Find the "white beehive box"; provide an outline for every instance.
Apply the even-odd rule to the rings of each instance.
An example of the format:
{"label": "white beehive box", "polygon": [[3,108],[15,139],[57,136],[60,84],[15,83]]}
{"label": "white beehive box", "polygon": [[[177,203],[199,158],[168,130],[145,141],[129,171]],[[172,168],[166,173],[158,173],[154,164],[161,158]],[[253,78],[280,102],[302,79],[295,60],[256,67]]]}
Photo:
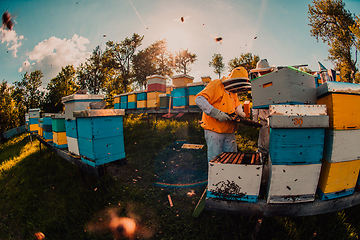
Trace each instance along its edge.
{"label": "white beehive box", "polygon": [[158,75],[154,75],[146,77],[147,81],[148,86],[150,84],[159,84],[166,85],[166,77]]}
{"label": "white beehive box", "polygon": [[321,164],[291,165],[275,165],[271,164],[271,158],[270,160],[269,185],[268,189],[267,200],[268,203],[288,203],[305,202],[314,201],[321,169]]}
{"label": "white beehive box", "polygon": [[68,151],[76,155],[80,155],[79,153],[78,140],[77,138],[69,137],[67,135],[66,139],[67,137]]}
{"label": "white beehive box", "polygon": [[[220,158],[228,158],[232,156],[236,158],[229,161],[218,162],[216,158],[209,162],[208,185],[207,198],[214,198],[224,200],[230,200],[252,202],[257,202],[260,188],[263,167],[259,160],[259,155],[256,153],[223,153],[218,156]],[[232,163],[235,161],[239,161],[241,154],[251,154],[250,159],[245,159],[250,157],[243,157],[244,162],[240,160],[240,163]],[[225,154],[229,154],[229,156],[223,155]],[[254,156],[253,160],[251,160],[252,156]]]}
{"label": "white beehive box", "polygon": [[78,94],[71,94],[73,95],[69,95],[62,98],[62,102],[65,106],[65,119],[75,119],[73,116],[73,112],[76,111],[80,111],[90,109],[89,104],[92,102],[98,102],[103,100],[103,95],[98,95]]}
{"label": "white beehive box", "polygon": [[254,108],[266,108],[272,104],[279,104],[283,103],[292,104],[317,104],[317,97],[316,93],[315,80],[314,76],[291,67],[287,67],[254,79],[251,82],[252,99]]}
{"label": "white beehive box", "polygon": [[324,155],[324,158],[331,163],[348,161],[360,159],[360,150],[359,146],[360,138],[360,129],[348,130],[338,130],[326,129],[325,132]]}

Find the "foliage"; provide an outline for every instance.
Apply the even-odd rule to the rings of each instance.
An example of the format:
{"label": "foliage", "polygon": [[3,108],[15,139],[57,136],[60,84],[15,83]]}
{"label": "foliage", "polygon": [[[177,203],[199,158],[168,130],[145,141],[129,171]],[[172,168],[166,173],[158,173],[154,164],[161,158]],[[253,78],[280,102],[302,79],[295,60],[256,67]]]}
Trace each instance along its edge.
{"label": "foliage", "polygon": [[80,65],[77,70],[78,83],[81,89],[87,89],[90,94],[99,94],[104,88],[106,83],[108,70],[106,67],[105,59],[99,45],[93,51],[92,55],[86,60],[85,64]]}
{"label": "foliage", "polygon": [[300,67],[299,70],[310,74],[313,72],[310,68],[306,67]]}
{"label": "foliage", "polygon": [[357,57],[357,53],[356,44],[359,38],[353,33],[350,28],[356,26],[354,17],[350,11],[345,9],[345,3],[341,0],[313,0],[313,6],[309,5],[308,17],[310,21],[310,28],[311,26],[310,34],[318,40],[321,38],[323,42],[328,44],[329,48],[329,54],[328,59],[332,61],[336,66],[336,70],[340,70],[341,76],[344,81],[353,82],[357,71],[356,65],[357,59],[353,60],[353,56]]}
{"label": "foliage", "polygon": [[50,113],[56,113],[62,111],[64,107],[63,103],[61,101],[62,97],[75,93],[79,87],[75,82],[76,80],[76,72],[73,65],[69,65],[64,68],[62,68],[60,73],[57,76],[53,78],[47,86],[48,93],[46,94],[45,99],[43,106],[43,111]]}
{"label": "foliage", "polygon": [[197,55],[190,52],[189,52],[187,48],[186,50],[179,50],[175,55],[175,71],[178,73],[182,73],[185,75],[192,70],[188,66],[189,64],[193,64],[197,59]]}
{"label": "foliage", "polygon": [[1,134],[6,131],[18,126],[23,125],[25,120],[24,119],[25,109],[23,108],[17,108],[16,104],[12,97],[12,92],[14,88],[7,84],[7,81],[3,80],[0,84],[0,134]]}
{"label": "foliage", "polygon": [[219,80],[221,77],[221,73],[224,69],[225,68],[225,64],[223,62],[223,58],[221,54],[217,53],[212,56],[212,60],[209,63],[209,67],[214,67],[214,73],[215,73],[219,75]]}
{"label": "foliage", "polygon": [[118,91],[117,93],[121,93],[119,91],[122,87],[126,93],[130,84],[134,74],[133,71],[132,60],[136,53],[137,48],[142,44],[143,36],[140,36],[137,34],[135,32],[131,38],[126,38],[120,43],[115,43],[112,41],[107,41],[106,46],[105,55],[109,56],[109,60],[108,64],[119,73],[119,76],[115,79],[114,84],[114,89]]}
{"label": "foliage", "polygon": [[158,40],[146,48],[140,51],[134,56],[133,61],[133,65],[135,78],[135,82],[139,85],[141,90],[145,87],[147,81],[145,77],[157,74],[163,76],[172,76],[172,57],[170,53],[166,49],[166,40]]}
{"label": "foliage", "polygon": [[30,75],[27,71],[23,76],[22,80],[20,82],[16,81],[15,80],[14,86],[15,84],[15,88],[12,95],[14,99],[18,106],[25,106],[27,113],[29,109],[38,108],[39,108],[41,103],[43,100],[44,96],[44,92],[40,91],[40,87],[42,83],[41,77],[42,78],[43,77],[43,73],[39,70],[35,70],[30,73]]}
{"label": "foliage", "polygon": [[260,59],[259,55],[254,55],[253,57],[252,53],[248,53],[244,54],[242,53],[239,58],[237,57],[234,58],[229,60],[228,64],[228,68],[229,72],[230,72],[235,68],[240,66],[245,68],[248,71],[255,68],[257,63]]}

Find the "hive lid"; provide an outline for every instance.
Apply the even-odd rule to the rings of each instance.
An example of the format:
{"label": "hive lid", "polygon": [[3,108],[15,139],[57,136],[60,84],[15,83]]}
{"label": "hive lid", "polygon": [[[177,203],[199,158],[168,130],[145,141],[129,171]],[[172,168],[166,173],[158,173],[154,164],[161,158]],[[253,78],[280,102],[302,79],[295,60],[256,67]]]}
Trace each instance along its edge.
{"label": "hive lid", "polygon": [[360,94],[360,84],[344,82],[326,81],[328,82],[326,82],[318,87],[317,90],[317,95],[318,97],[328,93],[343,93],[356,94]]}
{"label": "hive lid", "polygon": [[195,82],[191,83],[187,83],[187,85],[188,87],[193,86],[205,86],[208,84],[205,82]]}
{"label": "hive lid", "polygon": [[277,115],[296,116],[300,116],[321,115],[327,115],[326,105],[269,105],[269,109],[270,115]]}
{"label": "hive lid", "polygon": [[125,110],[123,109],[87,109],[89,110],[75,111],[73,114],[74,117],[93,117],[110,116],[118,116],[125,115]]}
{"label": "hive lid", "polygon": [[97,95],[81,94],[71,94],[73,95],[69,95],[62,98],[62,103],[65,103],[70,101],[79,100],[90,100],[88,101],[95,100],[101,100],[105,97],[102,95]]}
{"label": "hive lid", "polygon": [[65,118],[65,114],[59,113],[53,113],[52,115],[51,113],[51,118],[58,119]]}
{"label": "hive lid", "polygon": [[40,111],[40,108],[36,108],[32,109],[29,109],[29,112],[38,111]]}

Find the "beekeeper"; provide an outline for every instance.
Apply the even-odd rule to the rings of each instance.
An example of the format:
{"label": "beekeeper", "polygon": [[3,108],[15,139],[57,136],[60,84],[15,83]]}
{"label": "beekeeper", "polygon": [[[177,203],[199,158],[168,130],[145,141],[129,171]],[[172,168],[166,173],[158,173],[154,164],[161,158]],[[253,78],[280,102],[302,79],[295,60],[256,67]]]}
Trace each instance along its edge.
{"label": "beekeeper", "polygon": [[229,114],[235,114],[242,117],[245,117],[245,113],[243,112],[243,108],[238,99],[237,93],[226,91],[223,84],[223,80],[234,78],[248,79],[248,74],[245,68],[241,67],[237,67],[231,72],[228,77],[222,80],[218,79],[211,81],[201,92],[196,95],[195,101],[197,105],[203,112],[201,125],[204,129],[206,144],[207,142],[207,153],[208,161],[211,160],[222,152],[237,152],[237,146],[235,136],[235,131],[237,128],[237,122],[232,120]]}
{"label": "beekeeper", "polygon": [[[269,113],[269,109],[267,108],[265,109],[252,109],[253,122],[254,121],[259,122],[263,125],[260,129],[259,131],[258,144],[258,148],[257,152],[259,152],[261,156],[262,162],[263,160],[264,162],[267,157],[269,150],[269,127],[268,120],[270,115]],[[256,69],[253,69],[249,71],[258,75],[256,76],[259,77],[269,73],[275,70],[277,68],[274,66],[270,66],[267,60],[268,59],[261,59],[261,60],[257,62],[257,64]]]}

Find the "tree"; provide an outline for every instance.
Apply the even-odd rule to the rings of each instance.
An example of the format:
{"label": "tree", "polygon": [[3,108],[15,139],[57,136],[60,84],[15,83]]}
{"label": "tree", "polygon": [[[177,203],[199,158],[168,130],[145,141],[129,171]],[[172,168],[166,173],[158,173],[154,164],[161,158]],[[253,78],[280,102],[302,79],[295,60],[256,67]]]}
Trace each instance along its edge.
{"label": "tree", "polygon": [[163,76],[172,76],[172,68],[171,63],[172,59],[171,54],[166,51],[166,40],[158,40],[143,50],[139,51],[133,58],[133,67],[135,78],[135,80],[139,85],[141,89],[146,85],[146,77],[156,74]]}
{"label": "tree", "polygon": [[17,81],[14,83],[15,87],[14,92],[13,90],[12,96],[16,102],[18,106],[23,105],[24,105],[27,113],[29,109],[35,108],[39,108],[43,100],[44,94],[44,92],[40,91],[40,87],[42,83],[41,78],[43,77],[43,73],[39,70],[36,70],[30,73],[26,72],[23,76],[22,80],[19,82]]}
{"label": "tree", "polygon": [[78,83],[82,89],[87,89],[90,94],[99,94],[104,88],[105,83],[106,79],[106,64],[104,61],[103,55],[99,45],[93,50],[93,52],[89,59],[86,60],[85,64],[86,65],[82,64],[77,68]]}
{"label": "tree", "polygon": [[72,64],[62,68],[59,74],[50,81],[46,88],[48,92],[45,97],[45,100],[43,105],[43,109],[45,112],[54,113],[61,112],[64,106],[61,101],[62,97],[73,94],[80,88],[75,82],[76,76],[75,74],[76,72]]}
{"label": "tree", "polygon": [[197,55],[190,52],[189,52],[187,48],[186,50],[181,50],[177,52],[176,51],[175,60],[175,71],[178,73],[182,73],[186,75],[187,73],[191,71],[191,68],[188,67],[189,64],[193,64],[197,59]]}
{"label": "tree", "polygon": [[121,85],[126,93],[128,87],[131,83],[131,80],[133,76],[132,61],[133,57],[136,53],[137,48],[142,44],[143,36],[138,36],[140,35],[134,33],[132,38],[126,38],[120,43],[115,43],[109,40],[106,44],[105,54],[109,56],[109,65],[113,68],[118,72],[120,76],[116,78],[115,85],[116,83],[116,88],[120,89]]}
{"label": "tree", "polygon": [[212,57],[212,61],[209,62],[209,67],[214,67],[214,73],[218,74],[219,76],[219,80],[221,77],[221,73],[224,69],[225,68],[225,64],[223,62],[223,58],[221,54],[214,54]]}
{"label": "tree", "polygon": [[248,71],[255,68],[257,63],[260,59],[259,55],[254,55],[253,57],[252,53],[248,53],[244,54],[242,53],[239,58],[235,57],[234,59],[230,59],[230,60],[228,63],[228,69],[230,73],[234,68],[235,68],[240,66],[245,68]]}
{"label": "tree", "polygon": [[12,92],[14,88],[7,84],[7,81],[3,80],[0,84],[0,134],[15,127],[17,127],[24,124],[25,120],[24,121],[25,117],[24,118],[25,111],[22,111],[16,107],[16,104],[12,97]]}
{"label": "tree", "polygon": [[311,25],[310,35],[315,37],[318,41],[320,37],[323,42],[328,44],[329,48],[329,54],[328,59],[332,61],[336,70],[340,70],[341,75],[344,80],[349,82],[353,82],[357,71],[356,64],[357,60],[352,60],[353,56],[357,57],[356,41],[356,37],[349,27],[355,26],[355,21],[351,12],[345,9],[345,3],[341,0],[313,0],[313,6],[309,5],[308,17],[310,21],[309,27]]}

